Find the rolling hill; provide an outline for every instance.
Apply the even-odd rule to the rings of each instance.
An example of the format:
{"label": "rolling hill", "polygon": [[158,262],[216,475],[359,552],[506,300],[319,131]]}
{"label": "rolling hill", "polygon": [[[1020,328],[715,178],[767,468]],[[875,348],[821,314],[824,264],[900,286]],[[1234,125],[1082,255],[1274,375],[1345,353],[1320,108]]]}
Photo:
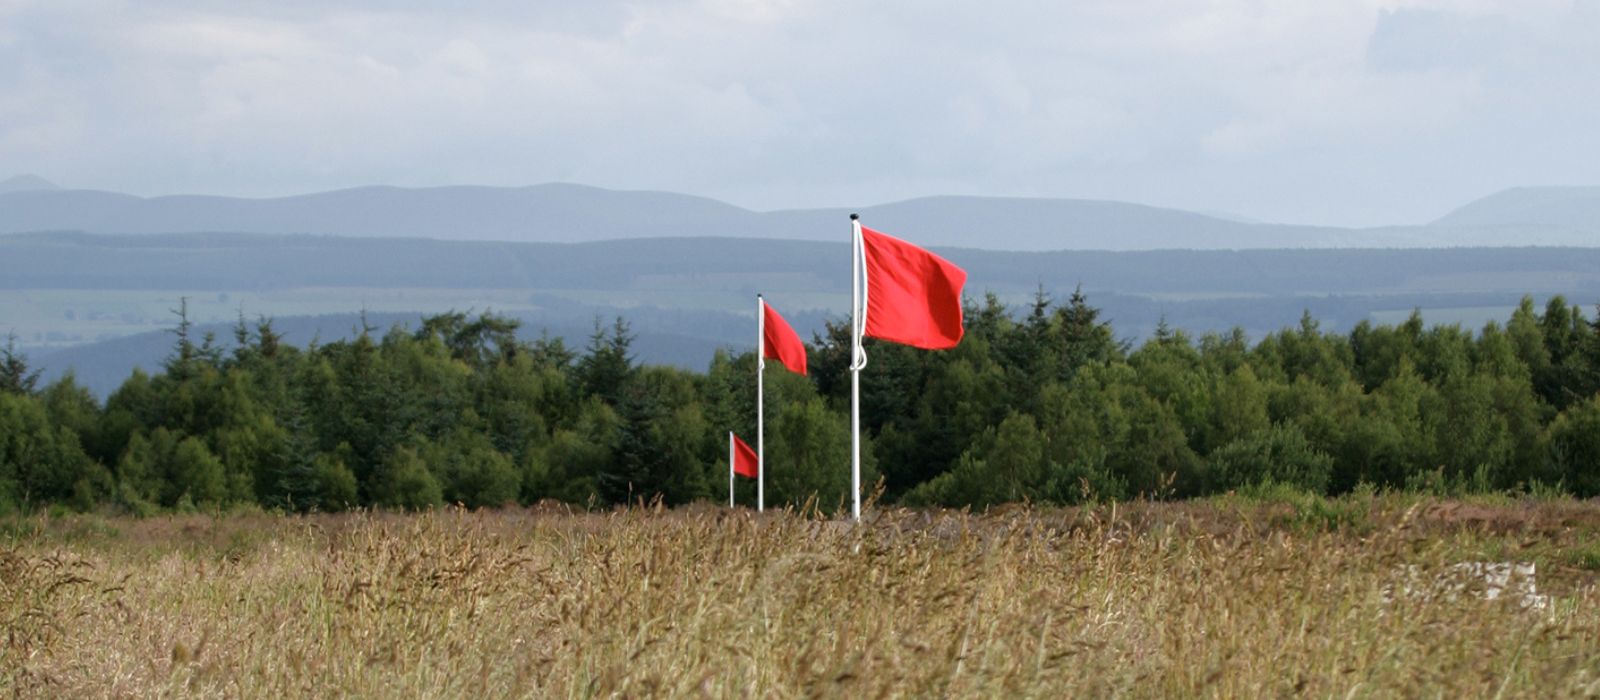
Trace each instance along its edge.
{"label": "rolling hill", "polygon": [[1527,229],[1556,228],[1588,233],[1591,244],[1600,243],[1600,187],[1525,187],[1505,190],[1474,201],[1455,210],[1432,223],[1433,227],[1478,228],[1490,227]]}
{"label": "rolling hill", "polygon": [[[700,236],[837,241],[849,237],[845,208],[756,212],[710,199],[666,192],[620,191],[559,183],[516,188],[470,187],[419,188],[367,187],[288,197],[256,199],[193,195],[146,198],[104,191],[29,189],[0,193],[0,233],[59,231],[120,234],[225,232],[422,238],[519,242],[588,242],[597,240]],[[1098,200],[939,196],[857,208],[869,225],[932,245],[1023,251],[1379,247],[1484,244],[1439,237],[1426,228],[1348,229],[1244,222],[1173,209]]]}
{"label": "rolling hill", "polygon": [[[172,309],[187,297],[192,319],[226,339],[233,319],[272,316],[295,343],[341,337],[354,327],[360,310],[380,329],[446,310],[491,310],[523,320],[530,335],[546,330],[581,346],[595,320],[623,316],[634,325],[640,360],[702,369],[716,347],[749,347],[753,295],[764,291],[804,337],[844,314],[848,300],[848,245],[844,242],[715,238],[661,238],[565,244],[229,234],[106,235],[61,233],[0,235],[0,336],[15,330],[19,343],[51,377],[72,368],[99,394],[108,391],[135,366],[155,368],[171,346]],[[1091,252],[1009,252],[940,247],[938,251],[970,272],[968,295],[994,294],[1016,308],[1041,289],[1058,300],[1080,287],[1124,338],[1143,338],[1161,322],[1196,333],[1240,327],[1253,336],[1294,324],[1307,309],[1330,330],[1344,330],[1363,319],[1392,322],[1421,307],[1432,321],[1465,323],[1470,329],[1505,315],[1525,293],[1540,299],[1558,293],[1590,309],[1600,300],[1600,248],[1499,248]]]}
{"label": "rolling hill", "polygon": [[869,225],[931,245],[1017,251],[1316,248],[1390,248],[1484,246],[1590,246],[1600,239],[1600,187],[1515,188],[1474,201],[1427,225],[1348,228],[1278,224],[1123,202],[1080,199],[937,196],[860,207],[754,211],[708,198],[668,192],[612,190],[563,182],[519,187],[464,186],[413,188],[372,186],[293,196],[257,199],[202,195],[143,197],[104,191],[63,189],[32,175],[0,181],[0,234],[52,231],[122,234],[212,233],[219,232],[425,238],[459,241],[572,243],[637,238],[714,237],[835,241],[848,237],[847,213],[858,211]]}
{"label": "rolling hill", "polygon": [[60,189],[57,185],[37,176],[24,174],[11,177],[0,181],[0,194],[15,192],[38,191],[50,191]]}

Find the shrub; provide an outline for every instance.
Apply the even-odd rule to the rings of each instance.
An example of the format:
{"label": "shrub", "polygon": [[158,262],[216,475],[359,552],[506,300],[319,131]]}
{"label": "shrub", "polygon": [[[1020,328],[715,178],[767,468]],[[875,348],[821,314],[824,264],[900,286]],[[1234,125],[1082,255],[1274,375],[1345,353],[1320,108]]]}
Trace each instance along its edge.
{"label": "shrub", "polygon": [[1270,482],[1297,487],[1315,493],[1324,493],[1332,468],[1332,457],[1315,449],[1298,427],[1292,424],[1279,424],[1268,428],[1254,431],[1230,442],[1213,452],[1210,458],[1210,475],[1214,489],[1225,490]]}
{"label": "shrub", "polygon": [[1577,497],[1589,497],[1600,495],[1600,394],[1582,403],[1571,407],[1557,417],[1548,429],[1550,458],[1554,469]]}
{"label": "shrub", "polygon": [[374,502],[384,507],[412,510],[422,510],[443,504],[443,496],[439,482],[429,471],[426,464],[416,451],[408,447],[398,447],[380,465],[378,477],[373,489]]}

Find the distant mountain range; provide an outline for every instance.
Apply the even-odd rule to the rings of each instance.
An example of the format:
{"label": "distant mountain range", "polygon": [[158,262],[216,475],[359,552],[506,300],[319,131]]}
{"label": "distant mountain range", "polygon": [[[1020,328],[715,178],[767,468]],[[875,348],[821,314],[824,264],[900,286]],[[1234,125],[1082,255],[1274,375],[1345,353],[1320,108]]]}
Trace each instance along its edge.
{"label": "distant mountain range", "polygon": [[[1470,203],[1433,222],[1431,226],[1460,228],[1473,227],[1501,227],[1558,228],[1595,234],[1600,231],[1600,187],[1524,187],[1508,189]],[[1600,242],[1600,235],[1589,239],[1591,244]]]}
{"label": "distant mountain range", "polygon": [[[845,208],[757,212],[707,198],[666,192],[622,191],[560,183],[511,188],[464,186],[422,188],[366,187],[287,197],[255,199],[199,195],[143,197],[104,191],[62,189],[37,177],[23,176],[0,182],[0,233],[63,231],[114,234],[227,232],[568,243],[623,239],[704,236],[804,240],[839,240],[849,235]],[[1475,201],[1428,225],[1356,229],[1264,223],[1115,201],[954,196],[929,197],[857,208],[867,224],[929,245],[1015,251],[1312,248],[1395,248],[1474,246],[1593,246],[1600,240],[1600,188],[1517,188]]]}
{"label": "distant mountain range", "polygon": [[[637,358],[644,362],[703,369],[717,347],[750,348],[755,294],[764,291],[805,339],[845,313],[849,297],[847,242],[702,237],[617,240],[581,244],[480,242],[253,234],[172,234],[139,236],[72,233],[0,235],[0,338],[16,331],[18,343],[49,379],[71,369],[99,396],[110,392],[136,365],[155,370],[172,345],[173,309],[184,303],[199,332],[214,331],[226,344],[233,319],[271,316],[293,344],[348,337],[362,310],[379,330],[451,309],[491,310],[522,320],[530,336],[545,330],[580,348],[597,320],[625,317],[638,335]],[[970,273],[966,292],[976,300],[991,292],[1016,309],[1024,309],[1038,290],[1059,301],[1081,289],[1123,338],[1144,338],[1163,323],[1195,333],[1239,327],[1254,336],[1295,323],[1307,309],[1329,330],[1346,330],[1362,320],[1394,322],[1420,307],[1432,322],[1461,322],[1473,330],[1492,317],[1503,322],[1524,293],[1542,300],[1558,293],[1589,311],[1600,301],[1600,247],[1093,252],[1002,252],[938,246],[938,251]]]}
{"label": "distant mountain range", "polygon": [[52,191],[60,189],[57,185],[37,176],[31,175],[19,175],[0,181],[0,194],[13,192],[36,191]]}

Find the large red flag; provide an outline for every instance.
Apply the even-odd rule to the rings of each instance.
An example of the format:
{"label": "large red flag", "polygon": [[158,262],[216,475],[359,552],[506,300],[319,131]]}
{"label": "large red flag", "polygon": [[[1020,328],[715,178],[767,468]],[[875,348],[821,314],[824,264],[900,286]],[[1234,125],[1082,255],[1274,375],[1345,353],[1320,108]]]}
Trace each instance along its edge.
{"label": "large red flag", "polygon": [[963,336],[961,292],[967,275],[965,271],[946,260],[922,248],[862,226],[867,286],[867,310],[863,335],[926,349],[948,349],[956,346]]}
{"label": "large red flag", "polygon": [[730,437],[733,444],[733,461],[735,473],[750,478],[758,478],[758,458],[755,451],[736,435],[730,432]]}
{"label": "large red flag", "polygon": [[803,375],[807,375],[807,361],[806,350],[801,340],[792,328],[770,305],[763,303],[764,315],[764,357],[778,360],[791,371]]}

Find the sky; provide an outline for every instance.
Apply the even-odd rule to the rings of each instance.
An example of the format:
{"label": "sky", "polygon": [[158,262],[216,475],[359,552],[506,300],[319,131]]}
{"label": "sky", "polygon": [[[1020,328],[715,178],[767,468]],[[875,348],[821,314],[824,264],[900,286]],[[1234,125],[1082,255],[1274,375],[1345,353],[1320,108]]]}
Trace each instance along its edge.
{"label": "sky", "polygon": [[150,194],[197,193],[263,197],[366,185],[524,185],[555,181],[705,195],[757,210],[871,204],[941,194],[1113,199],[1281,222],[1357,226],[1424,223],[1478,197],[1512,186],[1600,185],[1600,0],[1162,0],[941,2],[928,0],[695,0],[648,2],[514,0],[450,3],[415,0],[0,0],[0,178],[31,172],[65,186]]}

